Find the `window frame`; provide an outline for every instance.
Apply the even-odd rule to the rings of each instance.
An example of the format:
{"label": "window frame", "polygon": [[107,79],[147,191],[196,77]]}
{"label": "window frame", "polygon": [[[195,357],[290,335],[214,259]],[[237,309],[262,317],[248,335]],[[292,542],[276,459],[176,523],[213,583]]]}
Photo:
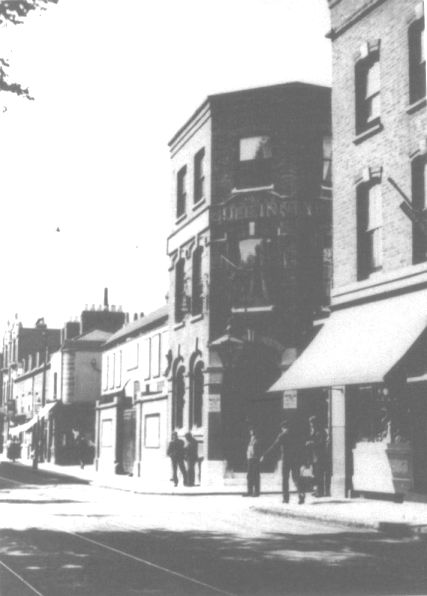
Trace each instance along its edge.
{"label": "window frame", "polygon": [[426,71],[425,48],[424,44],[425,40],[425,24],[424,15],[411,23],[408,28],[408,59],[409,63],[408,67],[409,83],[409,103],[412,104],[425,98],[426,96]]}
{"label": "window frame", "polygon": [[191,311],[193,317],[203,313],[203,279],[202,270],[203,248],[202,246],[198,246],[194,251],[192,257],[192,290]]}
{"label": "window frame", "polygon": [[193,203],[197,204],[205,199],[205,184],[206,180],[205,169],[206,166],[205,161],[205,148],[203,147],[195,154],[194,159],[194,186]]}
{"label": "window frame", "polygon": [[[357,280],[367,279],[372,275],[382,270],[384,261],[383,244],[383,200],[381,182],[379,179],[373,179],[368,182],[359,184],[357,188]],[[378,189],[378,196],[372,194],[373,189]],[[380,205],[375,206],[376,200]]]}
{"label": "window frame", "polygon": [[[411,161],[411,194],[412,206],[417,215],[423,216],[425,220],[427,209],[427,198],[426,194],[427,172],[427,154],[422,155],[418,155]],[[418,264],[427,261],[427,239],[426,232],[419,228],[420,224],[414,220],[412,227],[412,251],[413,249],[412,260],[413,264]]]}
{"label": "window frame", "polygon": [[[367,56],[359,59],[355,65],[355,106],[356,134],[359,135],[381,124],[381,71],[380,52],[378,47],[369,52]],[[378,89],[369,93],[369,74],[372,73],[374,67],[378,67]],[[369,106],[372,105],[375,98],[379,98],[379,107],[378,114],[373,117],[369,115]]]}
{"label": "window frame", "polygon": [[[272,134],[260,134],[239,137],[237,147],[237,164],[235,180],[235,185],[237,189],[260,188],[273,185],[273,159],[274,153],[273,149]],[[268,139],[270,156],[250,159],[242,159],[242,142],[252,139]]]}
{"label": "window frame", "polygon": [[185,301],[185,260],[183,256],[176,262],[175,269],[175,323],[181,323],[185,316],[184,299]]}
{"label": "window frame", "polygon": [[187,192],[187,166],[185,165],[178,170],[176,180],[177,187],[176,188],[176,215],[177,219],[182,217],[186,214]]}

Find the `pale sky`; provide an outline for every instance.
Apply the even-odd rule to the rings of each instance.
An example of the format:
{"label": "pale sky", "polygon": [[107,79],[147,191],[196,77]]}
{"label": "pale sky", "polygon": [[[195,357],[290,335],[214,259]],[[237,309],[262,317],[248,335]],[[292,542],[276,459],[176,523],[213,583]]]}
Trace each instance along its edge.
{"label": "pale sky", "polygon": [[60,327],[71,317],[78,316],[86,304],[102,304],[104,286],[109,288],[110,304],[121,305],[126,312],[148,312],[163,304],[168,288],[168,262],[165,253],[170,224],[169,211],[171,171],[167,143],[208,94],[298,80],[330,85],[331,73],[330,43],[325,37],[329,27],[329,13],[326,0],[59,0],[59,4],[27,20],[23,25],[1,29],[0,56],[10,58],[15,79],[29,87],[36,100],[32,102],[4,93],[0,95],[0,165],[1,218],[0,237],[1,260],[0,329],[17,313],[25,326],[33,326],[38,317],[44,317],[50,327]]}

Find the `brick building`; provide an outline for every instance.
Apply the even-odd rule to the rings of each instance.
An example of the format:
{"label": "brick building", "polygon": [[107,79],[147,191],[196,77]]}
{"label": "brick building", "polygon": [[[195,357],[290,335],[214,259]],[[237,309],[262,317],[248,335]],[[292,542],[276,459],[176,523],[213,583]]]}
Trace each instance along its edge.
{"label": "brick building", "polygon": [[273,389],[327,388],[330,394],[333,467],[332,490],[337,496],[351,493],[380,493],[398,497],[427,496],[427,418],[426,381],[427,267],[426,263],[427,229],[425,225],[426,193],[426,89],[423,3],[415,0],[329,0],[332,27],[330,33],[333,49],[333,240],[334,266],[331,317],[307,349]]}
{"label": "brick building", "polygon": [[299,82],[209,96],[170,141],[174,184],[170,208],[172,229],[168,241],[170,268],[169,328],[172,365],[169,377],[171,412],[169,431],[192,432],[199,444],[199,454],[203,459],[202,481],[223,481],[235,477],[245,469],[245,450],[249,424],[256,424],[263,443],[267,444],[277,429],[284,406],[280,395],[267,400],[265,391],[313,334],[313,316],[329,303],[330,235],[330,89]]}

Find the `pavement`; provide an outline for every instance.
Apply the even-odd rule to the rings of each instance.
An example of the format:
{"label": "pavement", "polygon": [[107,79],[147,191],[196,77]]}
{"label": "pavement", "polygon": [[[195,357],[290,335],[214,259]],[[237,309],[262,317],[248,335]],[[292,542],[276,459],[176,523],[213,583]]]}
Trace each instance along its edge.
{"label": "pavement", "polygon": [[[369,499],[339,499],[330,497],[318,498],[307,495],[305,504],[299,506],[296,495],[291,495],[290,504],[282,504],[280,492],[273,491],[263,493],[259,498],[254,498],[250,508],[257,512],[274,516],[310,520],[352,527],[374,529],[395,536],[414,536],[427,540],[427,503],[409,502],[397,502]],[[73,477],[87,482],[91,485],[142,494],[153,495],[197,496],[210,495],[238,495],[244,493],[245,487],[241,485],[205,485],[190,487],[179,485],[175,488],[170,481],[148,483],[141,478],[123,475],[104,474],[96,471],[94,466],[86,466],[83,470],[78,466],[61,466],[49,463],[39,463],[39,469],[51,473]],[[19,460],[16,465],[28,467],[32,464],[25,460]]]}

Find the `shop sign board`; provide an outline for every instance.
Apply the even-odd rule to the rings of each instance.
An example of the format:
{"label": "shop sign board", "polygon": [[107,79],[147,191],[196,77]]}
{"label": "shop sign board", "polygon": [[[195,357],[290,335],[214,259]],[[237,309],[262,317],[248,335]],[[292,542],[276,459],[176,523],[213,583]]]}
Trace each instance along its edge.
{"label": "shop sign board", "polygon": [[297,409],[297,391],[295,390],[287,390],[283,392],[283,408],[286,409]]}

